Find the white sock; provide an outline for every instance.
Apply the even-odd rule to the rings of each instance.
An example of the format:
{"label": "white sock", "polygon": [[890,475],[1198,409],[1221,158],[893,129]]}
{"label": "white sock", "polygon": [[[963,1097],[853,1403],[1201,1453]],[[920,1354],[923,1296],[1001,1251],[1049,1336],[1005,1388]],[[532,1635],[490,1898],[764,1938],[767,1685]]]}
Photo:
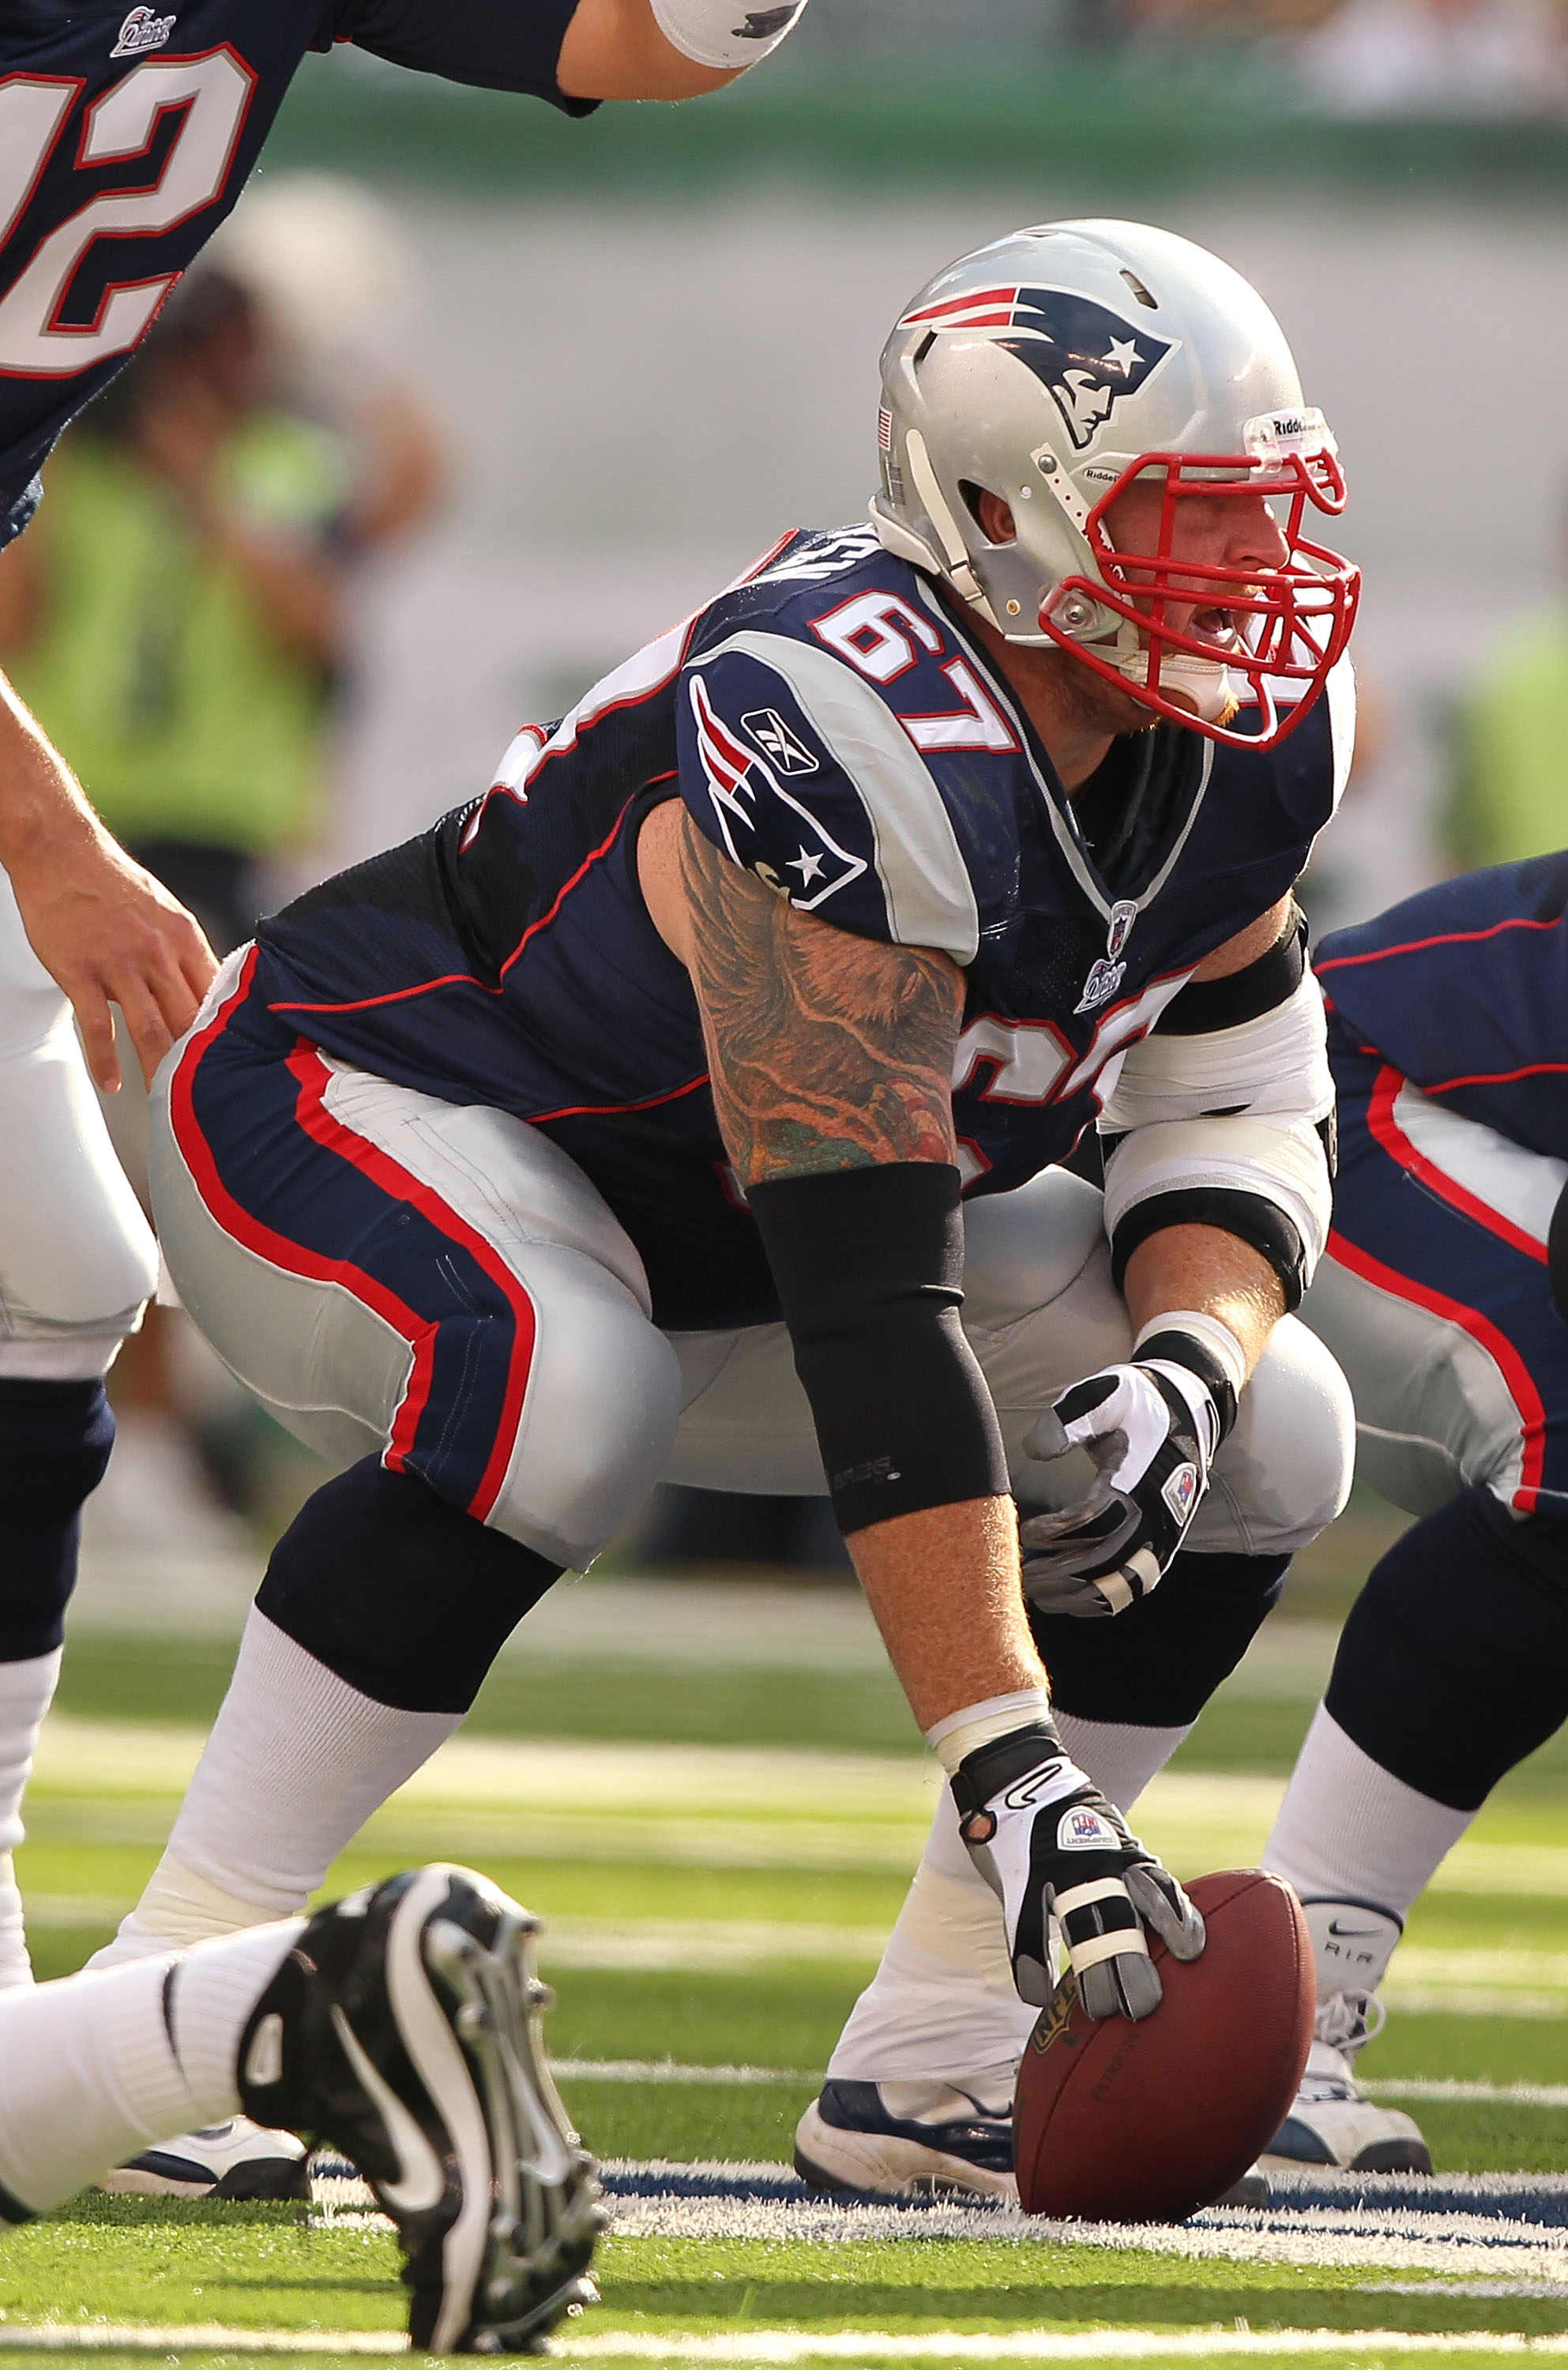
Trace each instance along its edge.
{"label": "white sock", "polygon": [[1304,1900],[1366,1903],[1401,1919],[1475,1814],[1438,1803],[1399,1780],[1361,1751],[1320,1704],[1262,1857],[1262,1865],[1286,1878]]}
{"label": "white sock", "polygon": [[1121,1725],[1082,1719],[1056,1708],[1052,1718],[1069,1754],[1119,1810],[1125,1813],[1190,1732],[1192,1724],[1171,1727]]}
{"label": "white sock", "polygon": [[0,1989],[32,1983],[32,1970],[25,1939],[21,1896],[17,1884],[12,1855],[24,1837],[21,1805],[41,1723],[54,1694],[62,1661],[62,1649],[17,1662],[0,1662]]}
{"label": "white sock", "polygon": [[115,1941],[94,1957],[93,1967],[116,1964],[158,1947],[300,1910],[323,1882],[331,1862],[366,1820],[460,1725],[461,1714],[409,1712],[384,1706],[350,1686],[254,1609],[248,1617],[231,1685],[170,1835],[166,1857]]}
{"label": "white sock", "polygon": [[231,1933],[270,1922],[273,1913],[225,1892],[183,1867],[167,1848],[148,1881],[137,1907],[123,1918],[113,1940],[92,1955],[86,1965],[96,1970],[142,1957],[167,1953],[171,1947],[187,1948],[213,1936]]}
{"label": "white sock", "polygon": [[297,1919],[203,1944],[194,1954],[175,1953],[8,1992],[0,2000],[0,2187],[31,2211],[46,2211],[105,2171],[171,2136],[219,2122],[237,2111],[236,2056],[239,2038],[252,2008],[302,1928]]}
{"label": "white sock", "polygon": [[1011,2097],[1013,2070],[1037,2017],[1016,1993],[1005,1941],[1000,1904],[975,1869],[960,1837],[957,1811],[945,1786],[925,1851],[875,1976],[854,2007],[827,2068],[830,2078],[881,2081],[948,2082],[997,2105]]}

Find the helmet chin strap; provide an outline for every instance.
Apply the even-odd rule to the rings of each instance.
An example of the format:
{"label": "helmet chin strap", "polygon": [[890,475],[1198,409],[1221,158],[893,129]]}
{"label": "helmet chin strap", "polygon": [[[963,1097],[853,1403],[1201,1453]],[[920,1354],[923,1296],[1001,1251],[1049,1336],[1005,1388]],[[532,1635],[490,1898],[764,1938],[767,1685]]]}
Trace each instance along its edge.
{"label": "helmet chin strap", "polygon": [[[1226,721],[1239,705],[1239,692],[1227,664],[1183,652],[1167,652],[1161,657],[1159,680],[1159,692],[1189,705],[1200,721],[1213,724]],[[1136,691],[1149,688],[1150,652],[1141,645],[1116,659],[1115,667]]]}

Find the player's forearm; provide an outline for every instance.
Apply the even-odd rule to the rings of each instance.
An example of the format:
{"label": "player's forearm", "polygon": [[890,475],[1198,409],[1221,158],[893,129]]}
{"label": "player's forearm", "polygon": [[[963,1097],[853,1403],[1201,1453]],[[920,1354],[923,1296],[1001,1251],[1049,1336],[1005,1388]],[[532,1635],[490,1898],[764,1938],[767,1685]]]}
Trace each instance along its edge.
{"label": "player's forearm", "polygon": [[1151,1235],[1130,1255],[1124,1288],[1136,1335],[1162,1314],[1188,1309],[1212,1316],[1230,1330],[1242,1350],[1249,1375],[1262,1354],[1274,1327],[1286,1309],[1281,1280],[1269,1261],[1239,1237],[1203,1225],[1178,1225]]}
{"label": "player's forearm", "polygon": [[104,840],[105,833],[71,771],[5,677],[0,673],[0,865],[14,874],[41,863],[58,861]]}
{"label": "player's forearm", "polygon": [[956,1711],[1020,1689],[1046,1688],[1046,1676],[1028,1628],[1020,1580],[1016,1508],[1010,1497],[997,1496],[932,1507],[854,1532],[848,1542],[859,1576],[918,1726],[926,1731]]}

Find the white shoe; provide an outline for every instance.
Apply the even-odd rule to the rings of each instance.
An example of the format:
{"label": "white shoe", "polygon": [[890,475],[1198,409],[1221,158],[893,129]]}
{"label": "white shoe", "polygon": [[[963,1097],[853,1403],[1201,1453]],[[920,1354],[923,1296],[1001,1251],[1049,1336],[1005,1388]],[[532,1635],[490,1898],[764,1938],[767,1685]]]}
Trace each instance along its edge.
{"label": "white shoe", "polygon": [[264,2128],[240,2115],[214,2126],[185,2134],[144,2154],[103,2176],[96,2185],[104,2192],[151,2196],[198,2198],[214,2196],[233,2201],[308,2200],[310,2195],[304,2143],[291,2134]]}
{"label": "white shoe", "polygon": [[795,2165],[802,2179],[812,2187],[885,2199],[951,2195],[1012,2202],[1018,2195],[1012,2167],[1011,2102],[990,2109],[974,2096],[940,2081],[884,2083],[830,2079],[801,2118],[796,2133]]}
{"label": "white shoe", "polygon": [[1432,2158],[1423,2134],[1412,2116],[1369,2100],[1355,2082],[1354,2066],[1358,2051],[1381,2030],[1387,2012],[1374,1994],[1339,1991],[1320,2004],[1314,2039],[1302,2081],[1289,2115],[1259,2161],[1264,2169],[1298,2170],[1318,2167],[1367,2172],[1432,2174]]}

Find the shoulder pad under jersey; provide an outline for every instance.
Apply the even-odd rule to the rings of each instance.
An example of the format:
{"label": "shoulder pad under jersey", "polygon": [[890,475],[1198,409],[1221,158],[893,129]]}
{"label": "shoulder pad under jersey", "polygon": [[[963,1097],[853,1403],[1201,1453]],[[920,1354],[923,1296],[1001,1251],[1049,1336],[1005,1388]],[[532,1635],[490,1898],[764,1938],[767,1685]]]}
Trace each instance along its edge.
{"label": "shoulder pad under jersey", "polygon": [[962,965],[974,961],[983,917],[1016,878],[1019,775],[1031,773],[1019,722],[1007,698],[920,571],[882,551],[868,530],[796,538],[759,575],[724,595],[699,619],[675,695],[682,795],[698,825],[724,851],[798,907],[860,935],[946,951]]}

